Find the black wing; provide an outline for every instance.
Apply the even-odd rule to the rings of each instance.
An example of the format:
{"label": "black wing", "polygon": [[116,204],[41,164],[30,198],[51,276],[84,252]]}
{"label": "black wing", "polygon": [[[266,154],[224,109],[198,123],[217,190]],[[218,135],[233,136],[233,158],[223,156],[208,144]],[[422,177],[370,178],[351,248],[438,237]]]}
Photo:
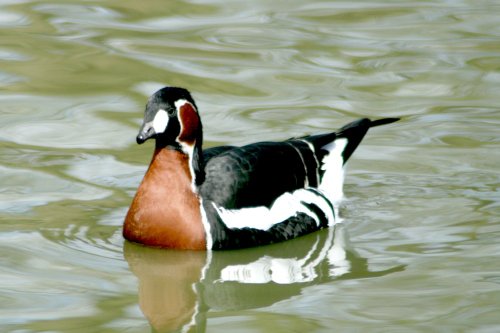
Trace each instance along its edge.
{"label": "black wing", "polygon": [[208,149],[204,152],[206,177],[204,182],[200,187],[200,193],[202,197],[228,209],[259,206],[269,207],[283,193],[306,187],[317,187],[324,171],[320,168],[324,156],[330,152],[325,147],[330,143],[340,138],[347,138],[347,143],[342,152],[344,164],[352,154],[370,127],[390,123],[398,120],[398,118],[387,118],[374,121],[364,118],[350,123],[342,127],[338,132],[334,132],[288,140],[283,142],[261,142],[239,147],[222,146]]}
{"label": "black wing", "polygon": [[275,199],[282,194],[308,185],[317,187],[317,172],[318,164],[313,152],[307,143],[299,140],[281,142],[261,142],[226,150],[207,161],[205,168],[206,176],[205,181],[200,188],[200,193],[204,199],[210,200],[221,206],[229,209],[256,206],[270,206]]}
{"label": "black wing", "polygon": [[214,147],[208,148],[203,150],[203,156],[205,164],[211,159],[225,152],[234,148],[236,147],[232,146],[216,146],[218,147]]}

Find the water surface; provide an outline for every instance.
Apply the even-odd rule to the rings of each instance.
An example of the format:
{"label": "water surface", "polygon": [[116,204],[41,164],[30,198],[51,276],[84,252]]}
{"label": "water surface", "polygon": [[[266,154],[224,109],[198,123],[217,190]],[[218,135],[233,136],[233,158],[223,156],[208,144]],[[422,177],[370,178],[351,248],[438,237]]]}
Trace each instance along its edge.
{"label": "water surface", "polygon": [[[500,28],[498,24],[500,5],[495,1],[274,1],[231,2],[223,1],[26,1],[0,1],[0,332],[148,332],[152,331],[247,332],[428,332],[496,332],[500,330],[500,224],[500,153]],[[147,96],[163,85],[183,86],[193,93],[203,117],[206,146],[247,143],[329,131],[359,117],[403,117],[401,122],[372,130],[350,161],[342,209],[343,225],[286,243],[255,249],[217,253],[148,250],[124,242],[120,233],[123,217],[151,156],[152,144],[137,146],[134,142]]]}

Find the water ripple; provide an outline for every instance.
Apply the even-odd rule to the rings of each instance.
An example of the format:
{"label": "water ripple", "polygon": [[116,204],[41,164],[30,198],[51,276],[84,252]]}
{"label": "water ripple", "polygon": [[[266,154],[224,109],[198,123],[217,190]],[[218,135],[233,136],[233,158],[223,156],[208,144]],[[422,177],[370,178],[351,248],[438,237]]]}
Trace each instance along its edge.
{"label": "water ripple", "polygon": [[95,200],[104,198],[112,194],[111,192],[93,187],[64,180],[49,174],[28,169],[15,168],[15,169],[0,166],[0,177],[3,188],[0,191],[0,210],[4,212],[13,213],[25,213],[34,207],[46,205],[47,203],[56,202],[63,200]]}
{"label": "water ripple", "polygon": [[[134,110],[133,104],[123,97],[109,96],[82,99],[74,98],[56,98],[21,95],[0,96],[2,102],[0,120],[1,118],[0,135],[3,140],[20,144],[57,148],[97,148],[124,147],[131,143],[133,138],[129,135],[131,128],[122,124],[105,120],[97,115],[103,111],[129,112]],[[121,136],[124,140],[116,140],[116,136]]]}
{"label": "water ripple", "polygon": [[0,27],[5,26],[11,28],[15,26],[26,26],[30,24],[31,23],[29,19],[25,16],[21,14],[13,12],[8,11],[4,9],[2,9],[0,13]]}

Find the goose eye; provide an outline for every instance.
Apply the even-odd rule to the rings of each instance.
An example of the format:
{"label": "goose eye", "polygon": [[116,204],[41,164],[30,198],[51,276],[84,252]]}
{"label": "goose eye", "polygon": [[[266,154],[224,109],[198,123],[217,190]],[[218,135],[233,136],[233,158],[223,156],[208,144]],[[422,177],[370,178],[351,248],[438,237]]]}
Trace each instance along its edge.
{"label": "goose eye", "polygon": [[167,107],[167,112],[170,117],[176,116],[177,112],[177,111],[175,107],[169,107],[168,109]]}

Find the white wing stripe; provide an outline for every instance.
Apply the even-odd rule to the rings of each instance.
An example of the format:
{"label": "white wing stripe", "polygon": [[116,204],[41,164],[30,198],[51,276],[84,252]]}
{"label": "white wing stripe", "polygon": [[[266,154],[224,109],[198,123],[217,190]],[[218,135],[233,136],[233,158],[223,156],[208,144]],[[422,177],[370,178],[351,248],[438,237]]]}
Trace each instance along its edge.
{"label": "white wing stripe", "polygon": [[219,207],[214,203],[212,204],[223,222],[228,228],[235,229],[250,228],[262,230],[268,230],[275,225],[285,221],[299,213],[303,213],[313,218],[317,226],[320,227],[320,221],[317,215],[305,206],[304,203],[313,204],[322,210],[328,220],[328,224],[331,225],[335,223],[335,217],[330,205],[322,194],[308,189],[299,189],[291,193],[287,192],[277,198],[270,208],[263,206],[235,209],[227,209]]}

